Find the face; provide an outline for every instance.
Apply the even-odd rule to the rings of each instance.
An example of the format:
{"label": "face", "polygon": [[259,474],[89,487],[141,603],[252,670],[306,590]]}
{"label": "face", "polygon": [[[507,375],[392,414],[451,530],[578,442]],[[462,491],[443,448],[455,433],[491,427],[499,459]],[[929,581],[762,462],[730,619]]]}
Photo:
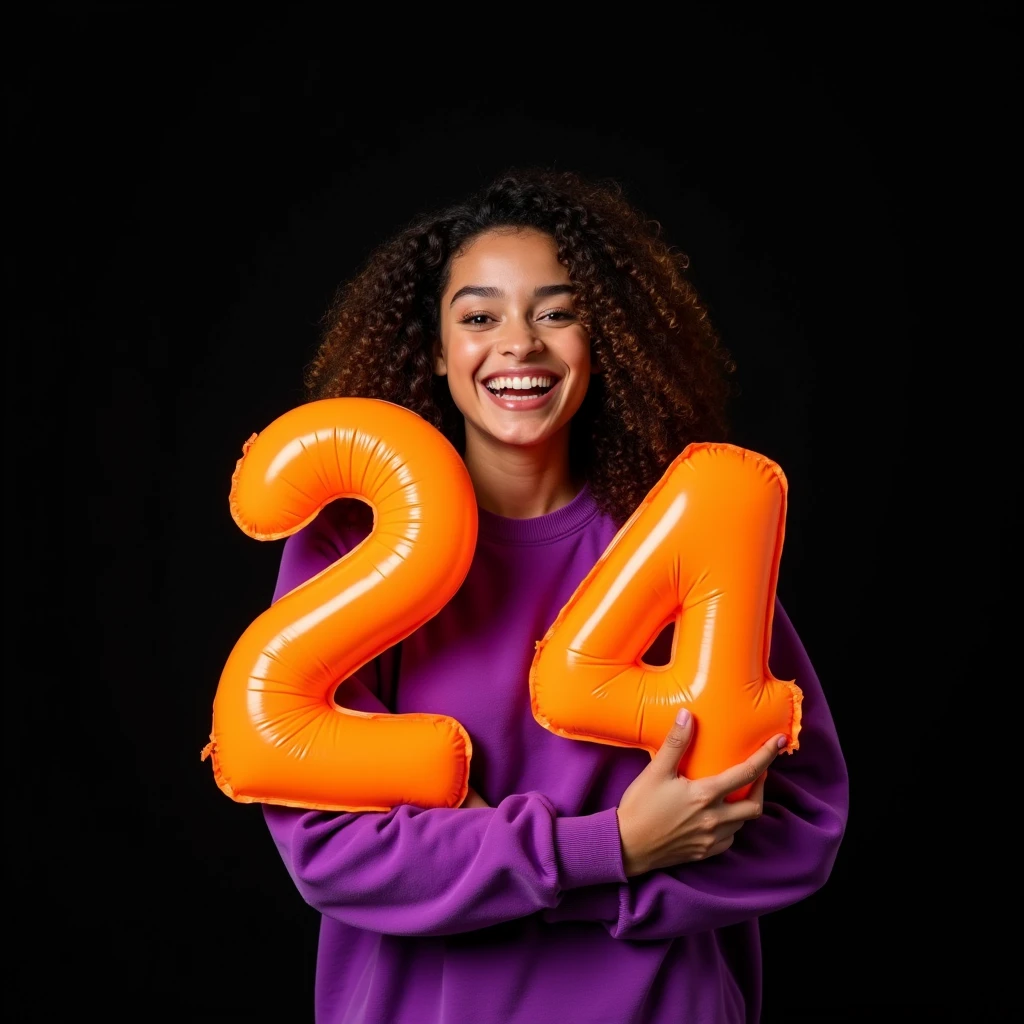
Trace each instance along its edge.
{"label": "face", "polygon": [[534,446],[552,442],[567,443],[569,422],[584,400],[591,374],[590,342],[576,315],[568,271],[558,260],[554,238],[533,229],[503,229],[478,236],[452,263],[450,280],[441,301],[439,350],[435,360],[435,372],[447,376],[452,397],[465,418],[467,451],[479,443],[518,446]]}

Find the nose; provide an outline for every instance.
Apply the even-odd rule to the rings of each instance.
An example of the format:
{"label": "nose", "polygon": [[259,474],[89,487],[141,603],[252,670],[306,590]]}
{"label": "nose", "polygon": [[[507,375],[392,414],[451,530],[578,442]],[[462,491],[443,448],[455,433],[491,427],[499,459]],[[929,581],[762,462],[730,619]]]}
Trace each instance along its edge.
{"label": "nose", "polygon": [[531,322],[521,323],[509,322],[505,327],[497,341],[497,349],[501,355],[508,355],[520,360],[529,354],[539,351],[543,348],[543,341]]}

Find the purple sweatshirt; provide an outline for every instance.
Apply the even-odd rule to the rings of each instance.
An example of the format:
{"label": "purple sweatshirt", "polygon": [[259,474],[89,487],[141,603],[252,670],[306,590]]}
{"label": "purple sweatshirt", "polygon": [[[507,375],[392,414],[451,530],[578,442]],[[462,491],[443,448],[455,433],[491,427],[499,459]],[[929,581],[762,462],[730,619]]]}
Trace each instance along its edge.
{"label": "purple sweatshirt", "polygon": [[[492,807],[475,809],[397,807],[388,812],[328,813],[264,804],[265,817],[287,869],[304,900],[322,914],[315,988],[315,1020],[321,1024],[751,1024],[760,1018],[762,972],[757,916],[784,908],[814,893],[829,877],[846,825],[849,789],[845,763],[822,689],[793,626],[781,607],[776,606],[769,666],[777,678],[794,679],[804,692],[800,748],[776,759],[767,775],[763,816],[742,826],[730,850],[708,860],[626,879],[615,810],[624,790],[651,760],[645,751],[561,738],[539,726],[531,714],[528,674],[536,644],[617,532],[585,488],[569,505],[543,517],[514,521],[480,510],[479,538],[472,566],[460,590],[435,618],[345,681],[336,698],[343,706],[365,711],[442,713],[457,718],[472,737],[471,784]],[[367,534],[337,502],[285,542],[274,601],[338,559]]]}

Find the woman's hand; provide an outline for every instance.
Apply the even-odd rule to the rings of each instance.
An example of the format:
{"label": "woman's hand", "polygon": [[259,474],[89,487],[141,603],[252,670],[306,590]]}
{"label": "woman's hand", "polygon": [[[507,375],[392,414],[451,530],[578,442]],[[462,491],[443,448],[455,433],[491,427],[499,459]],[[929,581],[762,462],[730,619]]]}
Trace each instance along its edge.
{"label": "woman's hand", "polygon": [[469,787],[467,795],[464,801],[460,804],[460,808],[485,808],[491,806],[471,787]]}
{"label": "woman's hand", "polygon": [[[678,765],[693,736],[692,715],[682,710],[652,761],[625,791],[617,809],[625,872],[628,877],[689,862],[703,860],[723,852],[732,845],[735,834],[747,820],[759,817],[762,811],[765,771],[785,744],[785,736],[775,736],[746,761],[714,776],[693,780],[678,775]],[[726,803],[727,794],[753,782],[753,786],[745,799]]]}

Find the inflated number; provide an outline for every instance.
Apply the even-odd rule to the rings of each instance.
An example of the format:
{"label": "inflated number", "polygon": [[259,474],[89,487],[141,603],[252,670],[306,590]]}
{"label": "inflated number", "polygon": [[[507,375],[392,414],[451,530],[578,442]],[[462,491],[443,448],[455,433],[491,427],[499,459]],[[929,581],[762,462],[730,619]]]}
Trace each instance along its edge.
{"label": "inflated number", "polygon": [[[657,751],[681,706],[692,710],[695,733],[679,768],[688,778],[708,777],[742,761],[775,734],[785,733],[789,753],[798,747],[803,692],[791,681],[779,681],[770,674],[768,659],[777,577],[784,536],[787,482],[779,466],[762,455],[724,443],[691,444],[672,463],[579,586],[537,647],[529,679],[535,720],[555,734],[574,739]],[[651,666],[642,661],[645,651],[669,623],[674,623],[672,658],[667,665]],[[749,784],[729,796],[735,800],[749,792]]]}
{"label": "inflated number", "polygon": [[350,496],[367,502],[375,513],[372,531],[356,548],[270,606],[247,628],[230,653],[216,691],[210,742],[202,754],[212,758],[216,781],[223,792],[238,802],[265,802],[327,810],[385,810],[402,803],[424,806],[458,806],[466,796],[472,747],[468,733],[454,718],[432,714],[374,714],[345,709],[334,702],[334,690],[352,673],[428,621],[451,599],[468,573],[477,539],[477,505],[468,473],[457,452],[440,432],[406,408],[375,399],[347,398],[311,402],[285,413],[246,444],[232,479],[230,506],[237,525],[256,540],[277,540],[301,530],[331,500]]}

